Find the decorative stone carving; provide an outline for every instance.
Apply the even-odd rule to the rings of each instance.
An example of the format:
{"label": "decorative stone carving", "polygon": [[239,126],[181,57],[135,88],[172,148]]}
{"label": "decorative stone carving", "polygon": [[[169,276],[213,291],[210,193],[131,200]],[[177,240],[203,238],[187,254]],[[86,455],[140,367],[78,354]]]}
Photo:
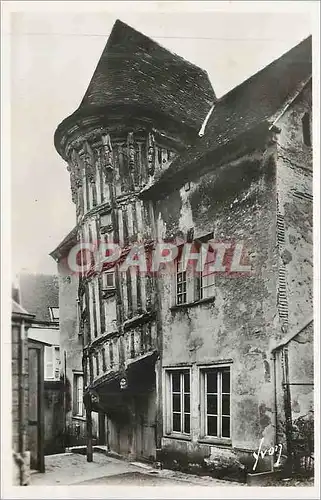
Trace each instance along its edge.
{"label": "decorative stone carving", "polygon": [[104,153],[103,170],[108,182],[110,179],[110,177],[113,171],[113,153],[111,141],[109,134],[103,134],[102,137],[103,149]]}
{"label": "decorative stone carving", "polygon": [[148,173],[151,175],[153,175],[155,170],[155,144],[154,137],[152,133],[149,133],[148,138]]}
{"label": "decorative stone carving", "polygon": [[94,153],[88,142],[89,141],[85,141],[83,145],[84,155],[84,159],[86,171],[88,178],[91,183],[94,183],[96,179],[95,178],[96,171],[95,166],[95,160]]}
{"label": "decorative stone carving", "polygon": [[135,167],[135,150],[134,137],[132,132],[131,131],[128,135],[128,149],[129,165],[130,171],[133,172]]}

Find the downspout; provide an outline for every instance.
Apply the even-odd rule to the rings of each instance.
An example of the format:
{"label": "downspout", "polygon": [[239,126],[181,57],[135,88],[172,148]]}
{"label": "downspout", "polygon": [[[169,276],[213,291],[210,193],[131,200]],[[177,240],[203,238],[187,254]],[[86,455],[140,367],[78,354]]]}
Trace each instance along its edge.
{"label": "downspout", "polygon": [[[277,408],[277,393],[276,382],[277,378],[276,369],[276,354],[274,350],[272,353],[272,358],[273,368],[272,372],[273,380],[273,421],[274,434],[273,438],[274,442],[273,441],[274,448],[275,450],[278,443],[278,429]],[[274,468],[275,463],[273,455],[271,458],[272,464],[272,471],[274,471],[275,466]]]}
{"label": "downspout", "polygon": [[292,470],[292,459],[293,461],[292,452],[292,425],[291,402],[291,398],[289,382],[288,352],[287,346],[282,348],[282,357],[283,379],[284,407],[285,415],[285,424],[286,436],[287,452],[288,456],[287,465],[290,469],[290,473]]}

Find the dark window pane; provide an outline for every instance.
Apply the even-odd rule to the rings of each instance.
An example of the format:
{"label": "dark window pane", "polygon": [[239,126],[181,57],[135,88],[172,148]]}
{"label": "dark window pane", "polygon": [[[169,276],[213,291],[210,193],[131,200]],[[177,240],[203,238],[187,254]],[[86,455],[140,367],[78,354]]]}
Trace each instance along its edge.
{"label": "dark window pane", "polygon": [[188,394],[189,395],[184,395],[184,411],[186,412],[190,412],[190,395]]}
{"label": "dark window pane", "polygon": [[184,432],[186,433],[190,433],[190,415],[188,414],[184,414]]}
{"label": "dark window pane", "polygon": [[217,395],[208,395],[207,398],[207,414],[212,414],[217,415]]}
{"label": "dark window pane", "polygon": [[217,436],[217,417],[209,416],[207,418],[207,435],[212,436]]}
{"label": "dark window pane", "polygon": [[180,373],[178,372],[173,372],[172,375],[172,391],[175,392],[180,392]]}
{"label": "dark window pane", "polygon": [[183,288],[182,284],[178,284],[177,289],[177,291],[178,293],[182,293],[183,289]]}
{"label": "dark window pane", "polygon": [[188,373],[184,374],[184,391],[185,393],[189,393],[190,391],[190,375],[191,374]]}
{"label": "dark window pane", "polygon": [[222,392],[225,393],[230,393],[230,371],[224,370],[222,373]]}
{"label": "dark window pane", "polygon": [[224,394],[222,396],[222,414],[225,415],[230,415],[230,395]]}
{"label": "dark window pane", "polygon": [[228,417],[222,417],[222,437],[230,437],[230,418]]}
{"label": "dark window pane", "polygon": [[182,304],[182,297],[180,294],[177,298],[177,304]]}
{"label": "dark window pane", "polygon": [[180,283],[182,282],[182,274],[180,273],[178,274],[177,275],[177,282]]}
{"label": "dark window pane", "polygon": [[180,412],[181,410],[180,398],[180,394],[173,394],[173,411]]}
{"label": "dark window pane", "polygon": [[213,370],[214,371],[209,371],[207,374],[207,392],[210,393],[217,393],[217,372]]}
{"label": "dark window pane", "polygon": [[181,432],[181,414],[179,413],[174,413],[173,416],[173,431],[176,432]]}

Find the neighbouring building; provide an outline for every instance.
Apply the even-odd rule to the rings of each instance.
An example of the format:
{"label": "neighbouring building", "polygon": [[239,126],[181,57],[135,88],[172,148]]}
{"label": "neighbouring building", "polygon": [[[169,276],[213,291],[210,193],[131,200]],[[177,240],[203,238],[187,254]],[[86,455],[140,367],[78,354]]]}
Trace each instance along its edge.
{"label": "neighbouring building", "polygon": [[12,419],[12,440],[13,462],[13,485],[26,485],[29,483],[30,469],[30,455],[27,436],[28,430],[28,410],[29,402],[28,379],[29,368],[28,359],[28,330],[34,318],[35,317],[23,308],[14,300],[12,300],[11,330],[12,384],[12,407],[11,411]]}
{"label": "neighbouring building", "polygon": [[24,272],[18,275],[17,288],[12,291],[17,301],[33,315],[33,320],[29,326],[28,333],[29,344],[41,350],[43,354],[43,376],[44,384],[43,393],[44,431],[44,454],[60,453],[64,448],[64,429],[63,406],[64,396],[60,352],[59,323],[59,293],[58,278],[52,275],[28,273]]}
{"label": "neighbouring building", "polygon": [[[67,272],[68,267],[67,263],[68,255],[71,250],[77,243],[77,228],[74,228],[51,254],[58,263],[59,287],[60,323],[60,343],[61,357],[65,379],[66,398],[65,407],[65,415],[66,447],[81,445],[86,445],[86,425],[85,410],[83,402],[83,395],[84,383],[82,357],[83,351],[83,336],[79,328],[79,318],[81,314],[79,306],[78,295],[79,279],[77,273],[71,273]],[[94,417],[93,428],[92,433],[95,438],[98,434],[98,418]]]}
{"label": "neighbouring building", "polygon": [[[76,226],[51,255],[57,260],[60,277],[60,313],[61,337],[66,353],[66,375],[72,386],[74,417],[81,406],[81,418],[85,413],[89,455],[94,412],[94,431],[113,451],[137,458],[156,459],[169,464],[214,464],[223,456],[246,462],[264,437],[266,446],[288,443],[288,453],[294,419],[313,413],[312,208],[312,97],[311,36],[218,100],[205,71],[170,52],[125,24],[117,20],[79,108],[56,128],[55,146],[70,171],[72,198],[76,208]],[[161,273],[138,271],[138,266],[122,266],[139,241],[148,256],[155,254],[158,241],[172,242],[179,249],[175,261],[164,265]],[[79,273],[70,268],[69,256],[76,244],[84,250],[103,243],[121,246],[120,260],[99,269],[94,264]],[[183,244],[191,243],[195,259],[204,259],[201,274],[186,272]],[[78,402],[83,382],[85,410]],[[200,249],[207,244],[209,249],[205,258]]]}

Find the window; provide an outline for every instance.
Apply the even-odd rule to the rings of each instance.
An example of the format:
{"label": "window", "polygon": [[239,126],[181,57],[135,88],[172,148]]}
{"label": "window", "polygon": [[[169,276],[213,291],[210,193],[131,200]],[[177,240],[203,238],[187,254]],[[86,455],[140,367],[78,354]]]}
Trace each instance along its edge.
{"label": "window", "polygon": [[55,346],[45,346],[45,369],[44,380],[60,380],[60,351],[59,347]]}
{"label": "window", "polygon": [[114,290],[115,288],[115,275],[114,271],[107,271],[102,274],[102,288],[105,290]]}
{"label": "window", "polygon": [[[195,241],[189,250],[184,254],[184,247],[180,247],[179,251],[179,255],[176,261],[176,280],[175,285],[176,305],[181,305],[198,301],[207,298],[214,297],[215,287],[215,272],[213,268],[215,261],[215,253],[210,244],[210,239],[214,238],[212,232],[206,236]],[[197,259],[199,256],[199,262]]]}
{"label": "window", "polygon": [[186,270],[183,259],[179,258],[177,261],[176,283],[176,303],[177,305],[184,304],[187,302],[187,287]]}
{"label": "window", "polygon": [[81,373],[75,373],[74,376],[74,415],[77,416],[83,416],[84,414],[83,393],[83,374]]}
{"label": "window", "polygon": [[190,434],[190,373],[187,369],[183,371],[179,370],[174,370],[167,373],[169,377],[170,399],[169,403],[170,411],[170,432],[185,434]]}
{"label": "window", "polygon": [[202,430],[204,437],[225,438],[229,440],[231,436],[230,425],[231,416],[230,407],[230,367],[223,367],[221,368],[214,368],[201,370],[201,394],[202,424]]}
{"label": "window", "polygon": [[109,232],[110,232],[113,230],[112,221],[112,217],[111,212],[109,213],[101,214],[100,218],[100,222],[101,232],[103,234]]}
{"label": "window", "polygon": [[310,113],[306,112],[303,117],[302,120],[302,124],[303,140],[305,145],[309,147],[311,146],[311,120]]}
{"label": "window", "polygon": [[56,322],[59,321],[59,308],[57,307],[49,307],[50,319],[52,322]]}

